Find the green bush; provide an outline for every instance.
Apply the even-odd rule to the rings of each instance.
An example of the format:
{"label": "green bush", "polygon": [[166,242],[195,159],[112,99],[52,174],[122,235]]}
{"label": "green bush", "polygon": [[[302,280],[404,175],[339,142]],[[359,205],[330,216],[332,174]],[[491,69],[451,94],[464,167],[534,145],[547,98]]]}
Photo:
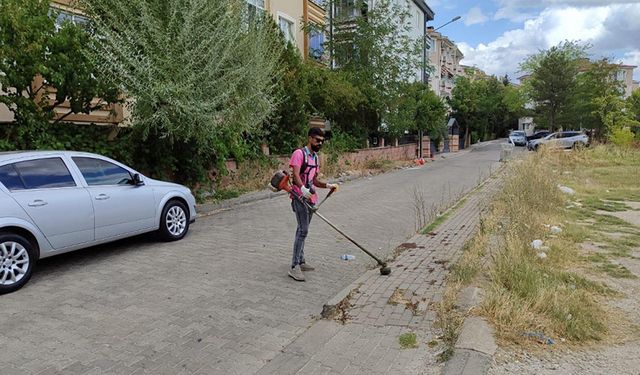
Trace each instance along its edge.
{"label": "green bush", "polygon": [[634,134],[627,126],[622,128],[617,128],[611,131],[609,139],[612,143],[618,146],[627,147],[631,146],[634,140]]}

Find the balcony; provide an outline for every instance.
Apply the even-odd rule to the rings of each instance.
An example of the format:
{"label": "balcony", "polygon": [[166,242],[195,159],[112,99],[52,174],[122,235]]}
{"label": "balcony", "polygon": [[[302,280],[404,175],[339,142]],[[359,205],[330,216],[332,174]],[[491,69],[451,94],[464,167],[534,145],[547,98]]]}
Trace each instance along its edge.
{"label": "balcony", "polygon": [[315,24],[320,25],[324,25],[326,17],[326,9],[322,6],[323,0],[306,0],[306,20]]}

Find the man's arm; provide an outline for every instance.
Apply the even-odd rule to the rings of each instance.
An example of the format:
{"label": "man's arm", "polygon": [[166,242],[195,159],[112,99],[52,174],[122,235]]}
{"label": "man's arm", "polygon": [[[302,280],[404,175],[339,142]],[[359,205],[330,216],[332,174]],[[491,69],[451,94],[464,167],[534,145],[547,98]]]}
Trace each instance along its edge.
{"label": "man's arm", "polygon": [[303,184],[301,180],[300,173],[301,166],[296,166],[292,165],[293,177],[293,183],[300,188],[304,185]]}
{"label": "man's arm", "polygon": [[328,183],[318,180],[317,175],[313,177],[315,178],[314,179],[313,184],[318,187],[321,188],[327,188]]}
{"label": "man's arm", "polygon": [[334,191],[338,191],[339,187],[339,185],[334,183],[327,183],[323,181],[318,180],[316,175],[315,177],[314,175],[314,185],[321,188],[328,188]]}

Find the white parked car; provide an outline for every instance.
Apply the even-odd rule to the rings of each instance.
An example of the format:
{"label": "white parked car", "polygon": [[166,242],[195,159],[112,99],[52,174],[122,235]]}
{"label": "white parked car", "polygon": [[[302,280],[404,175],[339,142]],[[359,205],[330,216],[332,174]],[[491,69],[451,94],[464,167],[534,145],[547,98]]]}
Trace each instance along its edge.
{"label": "white parked car", "polygon": [[528,141],[527,148],[534,151],[544,144],[550,147],[565,148],[575,148],[587,146],[589,143],[589,139],[587,135],[580,131],[563,131],[559,132],[553,133],[543,138]]}
{"label": "white parked car", "polygon": [[89,153],[64,151],[20,151],[16,152],[0,152],[0,295],[20,289],[29,280],[37,260],[43,258],[147,232],[157,231],[163,240],[171,241],[182,239],[195,219],[195,198],[186,186],[151,179],[116,161],[103,156]]}
{"label": "white parked car", "polygon": [[526,135],[525,131],[515,130],[510,133],[509,138],[509,142],[517,146],[525,146],[527,143]]}

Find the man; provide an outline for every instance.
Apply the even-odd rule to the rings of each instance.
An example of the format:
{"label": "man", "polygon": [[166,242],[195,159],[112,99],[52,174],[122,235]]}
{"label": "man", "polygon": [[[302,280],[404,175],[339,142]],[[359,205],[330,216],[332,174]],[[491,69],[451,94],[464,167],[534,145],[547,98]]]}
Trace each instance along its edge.
{"label": "man", "polygon": [[[308,130],[308,142],[306,146],[293,152],[290,162],[293,174],[293,193],[307,202],[309,206],[314,206],[317,202],[317,195],[314,187],[327,188],[337,191],[339,185],[323,182],[318,180],[319,168],[318,152],[321,148],[324,142],[324,133],[322,129],[315,127]],[[314,268],[305,262],[304,253],[304,243],[307,236],[312,213],[307,206],[297,198],[292,196],[292,208],[296,215],[297,227],[293,248],[293,255],[291,267],[288,275],[297,281],[305,281],[304,271],[312,271]]]}

